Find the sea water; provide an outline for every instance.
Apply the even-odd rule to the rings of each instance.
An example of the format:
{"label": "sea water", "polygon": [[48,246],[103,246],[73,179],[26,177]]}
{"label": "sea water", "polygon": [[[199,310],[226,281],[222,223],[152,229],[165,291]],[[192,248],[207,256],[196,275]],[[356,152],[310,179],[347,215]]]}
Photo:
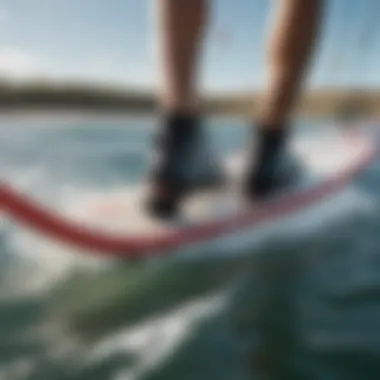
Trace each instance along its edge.
{"label": "sea water", "polygon": [[[189,379],[260,379],[265,374],[277,379],[337,379],[378,378],[380,358],[380,241],[380,162],[375,162],[357,180],[354,189],[324,211],[320,223],[301,223],[278,245],[274,236],[266,245],[252,248],[244,257],[236,254],[236,260],[218,260],[217,251],[213,257],[190,262],[165,258],[157,262],[123,262],[97,258],[32,233],[5,216],[0,217],[0,379]],[[118,189],[143,180],[149,166],[155,120],[152,116],[107,118],[81,117],[69,119],[58,116],[2,120],[0,124],[0,176],[49,206],[64,210],[74,209],[98,192]],[[223,155],[248,145],[249,131],[247,122],[239,118],[212,118],[207,123],[216,154]],[[329,120],[299,120],[296,133],[309,135],[316,139],[321,128],[330,128]]]}

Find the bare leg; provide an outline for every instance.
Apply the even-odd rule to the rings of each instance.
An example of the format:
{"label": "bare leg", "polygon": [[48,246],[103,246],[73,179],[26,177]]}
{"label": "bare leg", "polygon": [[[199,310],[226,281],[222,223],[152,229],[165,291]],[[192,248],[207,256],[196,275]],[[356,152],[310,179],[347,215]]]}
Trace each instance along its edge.
{"label": "bare leg", "polygon": [[[249,196],[260,197],[269,195],[286,182],[291,181],[293,176],[287,173],[285,169],[278,170],[281,163],[286,140],[288,132],[288,125],[292,115],[294,105],[300,94],[309,60],[314,50],[321,19],[323,0],[276,0],[278,5],[275,23],[269,46],[269,81],[260,112],[258,123],[258,148],[248,175],[247,191]],[[284,178],[276,178],[278,171]]]}
{"label": "bare leg", "polygon": [[321,19],[323,4],[323,0],[276,0],[278,7],[273,32],[270,39],[269,54],[269,82],[267,92],[264,98],[260,118],[263,125],[269,126],[284,126],[292,114],[293,106],[299,95],[305,74],[308,67],[309,60],[313,53],[319,29]]}
{"label": "bare leg", "polygon": [[160,95],[160,104],[162,113],[161,140],[161,159],[153,174],[152,195],[148,203],[149,210],[157,216],[164,217],[170,217],[176,214],[179,205],[190,190],[203,186],[212,185],[219,177],[211,165],[201,160],[203,145],[203,141],[198,99],[198,67],[207,16],[208,0],[157,0],[159,7],[160,40],[162,43],[160,47],[160,59],[163,72]]}
{"label": "bare leg", "polygon": [[159,0],[159,17],[161,34],[160,39],[162,41],[161,50],[161,60],[163,72],[163,81],[160,99],[162,107],[166,110],[182,114],[190,114],[196,112],[198,107],[197,81],[198,69],[198,61],[203,40],[204,31],[207,17],[208,0]]}

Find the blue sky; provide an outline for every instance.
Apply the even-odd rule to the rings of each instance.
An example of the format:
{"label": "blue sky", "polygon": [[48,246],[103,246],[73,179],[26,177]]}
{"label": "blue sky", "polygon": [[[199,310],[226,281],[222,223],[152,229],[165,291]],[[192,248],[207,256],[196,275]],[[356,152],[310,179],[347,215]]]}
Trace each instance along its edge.
{"label": "blue sky", "polygon": [[[156,42],[153,0],[0,0],[0,76],[21,80],[38,77],[60,80],[77,79],[104,81],[126,86],[150,88],[156,85],[158,75],[155,50]],[[244,91],[262,86],[264,82],[264,46],[272,2],[268,0],[214,0],[210,25],[203,63],[203,83],[205,88],[213,91],[218,90]],[[314,86],[362,84],[373,87],[380,86],[380,27],[377,23],[373,6],[379,7],[380,0],[328,0],[322,40],[311,73],[310,84]],[[223,34],[229,38],[223,39]]]}

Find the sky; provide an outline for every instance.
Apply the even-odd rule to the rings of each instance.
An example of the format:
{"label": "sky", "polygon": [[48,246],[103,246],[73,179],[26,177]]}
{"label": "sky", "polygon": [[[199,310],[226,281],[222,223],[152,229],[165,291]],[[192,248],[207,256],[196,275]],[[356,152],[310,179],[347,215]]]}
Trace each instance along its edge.
{"label": "sky", "polygon": [[[0,0],[0,77],[21,81],[38,78],[61,81],[77,79],[110,83],[128,87],[149,89],[157,86],[159,75],[157,56],[157,38],[154,8],[154,0]],[[275,2],[268,0],[213,0],[209,27],[205,43],[201,70],[202,86],[209,91],[247,91],[265,86],[265,43]],[[321,38],[310,73],[309,82],[311,86],[342,86],[363,85],[367,87],[380,87],[380,25],[377,21],[375,7],[380,12],[380,0],[328,0]]]}

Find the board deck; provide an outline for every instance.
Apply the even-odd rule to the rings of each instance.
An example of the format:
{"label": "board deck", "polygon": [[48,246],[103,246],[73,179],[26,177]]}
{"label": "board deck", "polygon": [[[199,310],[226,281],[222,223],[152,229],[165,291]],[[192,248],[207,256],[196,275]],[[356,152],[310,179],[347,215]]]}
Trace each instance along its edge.
{"label": "board deck", "polygon": [[180,220],[169,223],[152,218],[145,212],[143,205],[147,190],[147,184],[138,185],[98,194],[91,199],[87,198],[80,208],[77,203],[74,209],[61,211],[53,210],[38,202],[4,182],[0,183],[0,208],[6,216],[51,239],[95,253],[123,258],[132,258],[162,254],[189,246],[206,247],[210,244],[217,244],[219,250],[227,247],[231,251],[228,240],[242,245],[245,241],[244,235],[248,233],[249,241],[259,232],[261,237],[267,222],[276,224],[286,217],[299,214],[315,205],[320,206],[331,197],[349,185],[357,174],[376,158],[380,152],[375,137],[361,128],[356,130],[340,128],[332,129],[326,127],[318,136],[310,135],[293,139],[293,150],[299,157],[305,168],[305,173],[298,185],[286,192],[268,201],[247,204],[241,196],[239,183],[246,161],[244,154],[238,152],[234,155],[226,158],[226,169],[230,176],[229,186],[215,192],[199,192],[187,200]]}
{"label": "board deck", "polygon": [[[183,227],[196,226],[224,219],[232,218],[248,208],[252,210],[256,207],[266,207],[261,203],[248,203],[241,194],[240,181],[243,177],[248,158],[242,152],[238,152],[226,158],[224,164],[228,178],[228,185],[213,190],[198,192],[187,198],[182,207],[182,213],[175,221],[165,222],[149,216],[145,211],[143,206],[148,190],[147,184],[137,185],[117,192],[101,195],[95,200],[86,205],[81,214],[89,223],[93,223],[97,226],[110,231],[123,232],[129,235],[138,236],[158,235],[175,231]],[[287,196],[306,191],[316,186],[326,179],[338,176],[359,160],[368,152],[370,142],[366,139],[357,139],[354,144],[347,136],[337,132],[333,135],[330,131],[325,140],[310,139],[294,139],[292,149],[304,167],[304,173],[297,184],[283,193],[276,196],[286,202]]]}

